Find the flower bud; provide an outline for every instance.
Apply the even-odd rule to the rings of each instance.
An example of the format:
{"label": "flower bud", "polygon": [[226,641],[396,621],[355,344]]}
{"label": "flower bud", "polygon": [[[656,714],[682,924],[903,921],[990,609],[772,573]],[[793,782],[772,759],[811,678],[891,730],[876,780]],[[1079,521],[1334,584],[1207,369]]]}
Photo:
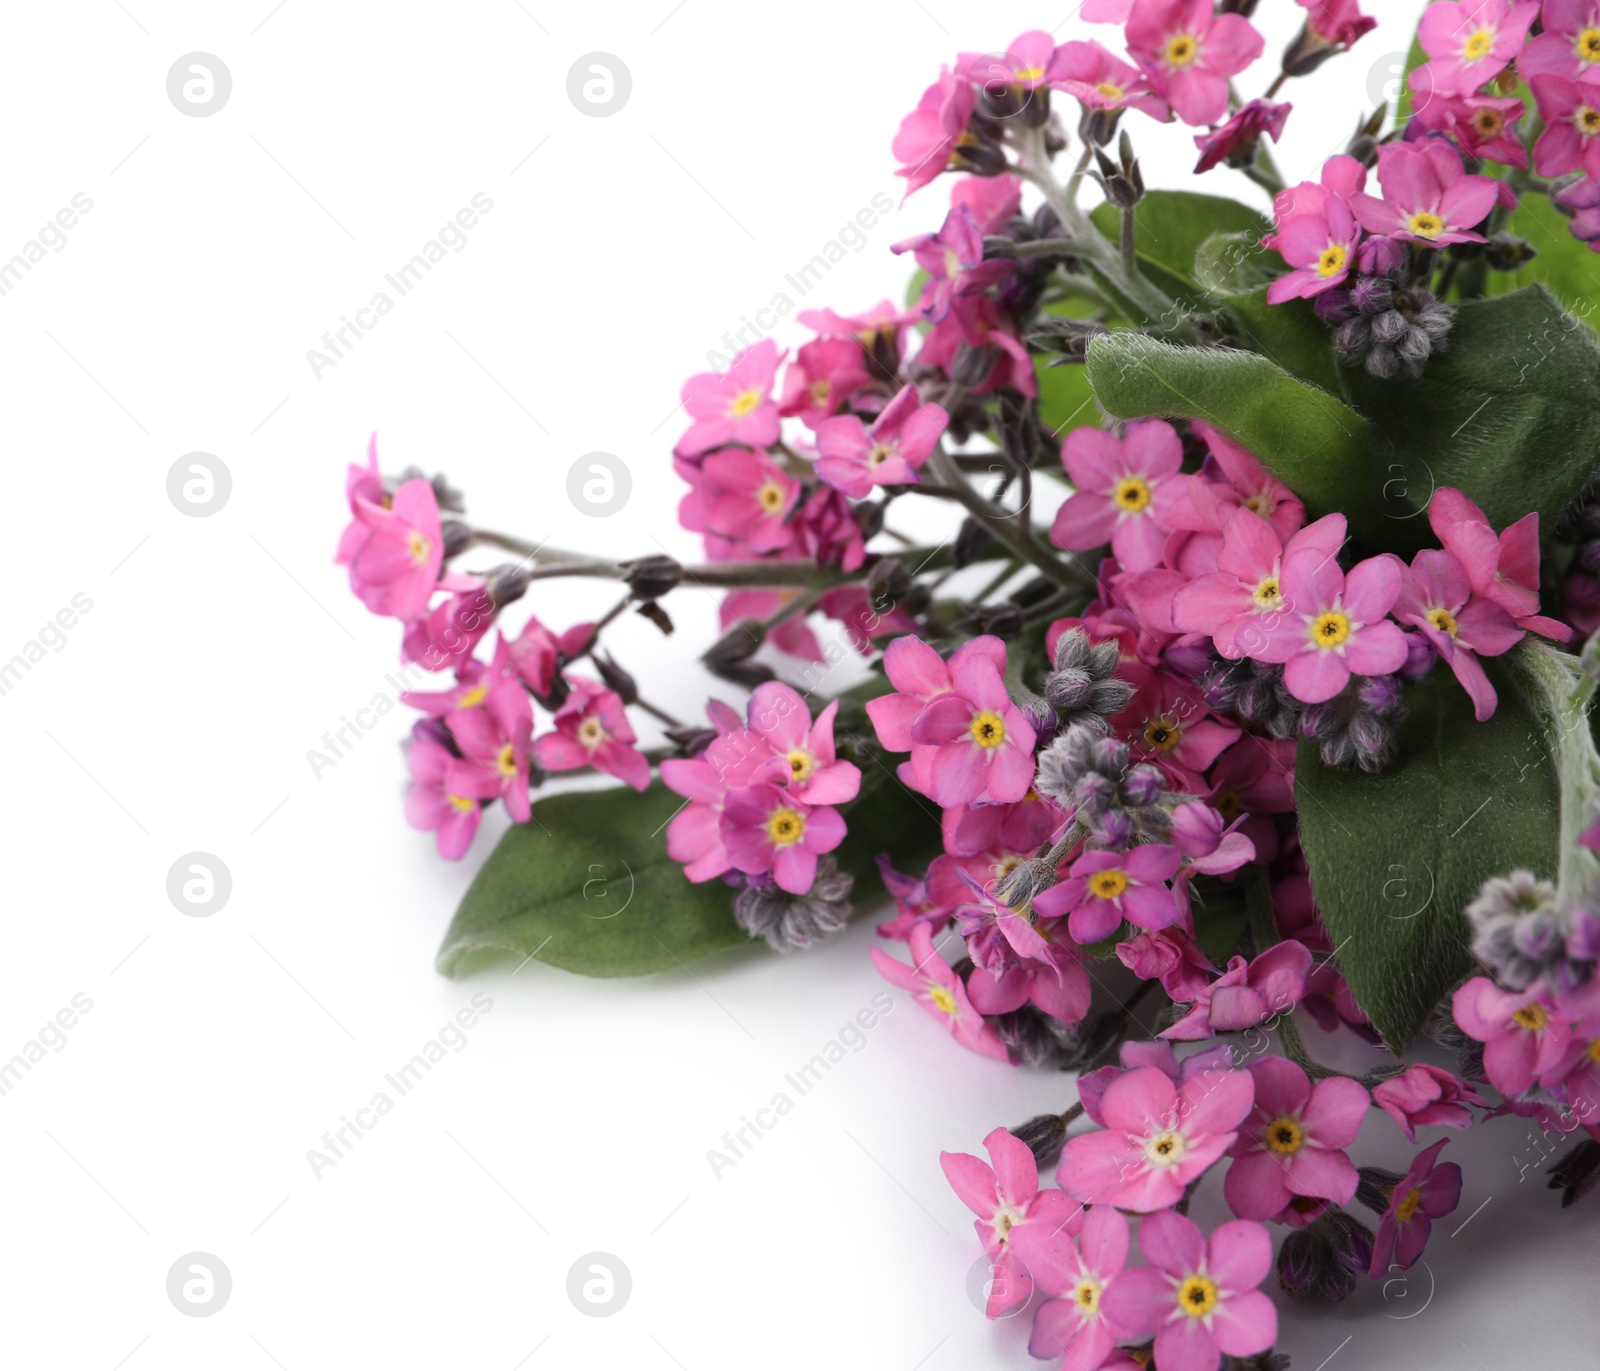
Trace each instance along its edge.
{"label": "flower bud", "polygon": [[1063,1149],[1067,1131],[1067,1126],[1062,1116],[1057,1114],[1044,1114],[1033,1117],[1009,1131],[1028,1146],[1033,1153],[1037,1165],[1041,1170],[1052,1165],[1058,1160]]}
{"label": "flower bud", "polygon": [[1593,1190],[1600,1179],[1600,1142],[1585,1140],[1558,1160],[1549,1170],[1548,1188],[1563,1190],[1562,1208],[1568,1207]]}
{"label": "flower bud", "polygon": [[664,555],[652,555],[625,563],[622,568],[631,592],[636,600],[653,600],[665,595],[680,583],[683,568],[675,559]]}
{"label": "flower bud", "polygon": [[470,545],[473,539],[473,531],[464,521],[453,519],[444,519],[440,524],[443,553],[446,560],[458,555]]}

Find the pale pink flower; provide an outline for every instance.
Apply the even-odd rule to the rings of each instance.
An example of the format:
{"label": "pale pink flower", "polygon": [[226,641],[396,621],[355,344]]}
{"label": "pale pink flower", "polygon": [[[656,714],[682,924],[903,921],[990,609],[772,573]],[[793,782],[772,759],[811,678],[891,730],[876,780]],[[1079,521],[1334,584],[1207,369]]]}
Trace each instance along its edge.
{"label": "pale pink flower", "polygon": [[438,582],[443,560],[443,541],[437,500],[431,483],[420,478],[406,481],[397,489],[389,506],[374,504],[363,497],[354,502],[355,517],[368,528],[368,535],[349,559],[350,586],[369,611],[409,622],[423,613]]}
{"label": "pale pink flower", "polygon": [[830,417],[817,428],[817,476],[852,499],[865,499],[875,486],[918,484],[919,471],[936,446],[948,423],[948,411],[934,402],[923,403],[914,384],[903,387],[868,428],[857,415]]}
{"label": "pale pink flower", "polygon": [[1415,143],[1386,143],[1379,148],[1378,176],[1384,197],[1379,199],[1360,191],[1349,197],[1350,205],[1362,227],[1371,233],[1436,247],[1459,243],[1480,243],[1486,240],[1476,230],[1489,215],[1501,193],[1501,185],[1490,177],[1466,174],[1459,152],[1446,140],[1432,136]]}
{"label": "pale pink flower", "polygon": [[1009,1056],[997,1033],[972,1006],[962,981],[934,948],[930,929],[925,922],[912,925],[908,940],[912,963],[908,966],[875,947],[869,950],[875,967],[890,983],[913,992],[913,998],[945,1026],[962,1045],[983,1055],[1009,1062]]}
{"label": "pale pink flower", "polygon": [[1247,1065],[1255,1081],[1255,1103],[1229,1153],[1234,1159],[1225,1179],[1224,1193],[1230,1207],[1241,1218],[1267,1220],[1286,1208],[1297,1198],[1326,1199],[1342,1205],[1353,1199],[1358,1183],[1357,1170],[1343,1149],[1353,1142],[1369,1107],[1368,1091],[1357,1082],[1338,1075],[1312,1083],[1303,1068],[1281,1056],[1266,1056]]}
{"label": "pale pink flower", "polygon": [[1154,1336],[1154,1351],[1160,1371],[1217,1371],[1223,1356],[1246,1358],[1269,1349],[1277,1339],[1278,1321],[1273,1301],[1256,1288],[1273,1267],[1272,1242],[1266,1229],[1254,1221],[1234,1220],[1219,1225],[1207,1240],[1197,1225],[1174,1212],[1161,1212],[1142,1220],[1139,1235],[1141,1251],[1150,1265],[1126,1270],[1106,1301],[1106,1314],[1139,1338]]}
{"label": "pale pink flower", "polygon": [[1172,425],[1159,420],[1128,425],[1124,440],[1097,428],[1085,427],[1072,430],[1062,447],[1062,461],[1076,491],[1056,513],[1050,536],[1055,546],[1072,551],[1086,551],[1108,542],[1124,570],[1137,571],[1160,566],[1165,540],[1172,529],[1162,516],[1166,507],[1184,493],[1181,480],[1182,446]]}
{"label": "pale pink flower", "polygon": [[730,790],[724,800],[720,822],[721,841],[733,866],[751,875],[771,873],[778,886],[791,894],[805,894],[814,883],[819,856],[835,850],[846,834],[846,823],[833,807],[808,805],[786,787],[760,782]]}
{"label": "pale pink flower", "polygon": [[1449,94],[1473,94],[1502,72],[1518,53],[1540,8],[1538,0],[1513,3],[1508,0],[1439,0],[1424,11],[1417,33],[1418,41],[1431,60],[1421,69],[1427,72],[1425,80],[1433,90]]}
{"label": "pale pink flower", "polygon": [[1248,21],[1236,14],[1216,15],[1211,0],[1135,0],[1127,22],[1126,36],[1129,50],[1151,76],[1159,92],[1182,121],[1194,125],[1214,124],[1223,116],[1228,104],[1228,78],[1242,71],[1261,55],[1265,44],[1261,35]]}
{"label": "pale pink flower", "polygon": [[1329,553],[1307,546],[1284,558],[1280,583],[1282,609],[1262,616],[1234,634],[1234,646],[1256,661],[1285,665],[1284,684],[1297,698],[1307,703],[1321,703],[1339,694],[1354,673],[1369,677],[1394,673],[1407,659],[1407,646],[1403,630],[1386,618],[1400,592],[1399,563],[1392,557],[1374,557],[1356,565],[1346,577]]}
{"label": "pale pink flower", "polygon": [[1099,1104],[1106,1129],[1067,1140],[1056,1175],[1062,1188],[1089,1204],[1105,1203],[1143,1214],[1168,1207],[1179,1200],[1189,1183],[1212,1165],[1234,1143],[1239,1125],[1250,1110],[1255,1086],[1248,1072],[1230,1070],[1204,1078],[1195,1077],[1178,1086],[1159,1068],[1147,1067],[1127,1072],[1108,1086]]}
{"label": "pale pink flower", "polygon": [[1442,1139],[1418,1155],[1392,1193],[1391,1204],[1379,1220],[1368,1276],[1379,1279],[1397,1270],[1408,1270],[1420,1257],[1431,1231],[1431,1221],[1454,1211],[1458,1207],[1463,1178],[1459,1164],[1437,1162],[1437,1158],[1450,1139]]}
{"label": "pale pink flower", "polygon": [[1300,942],[1286,939],[1247,962],[1244,957],[1232,957],[1224,974],[1205,988],[1186,1014],[1158,1036],[1172,1040],[1195,1040],[1252,1027],[1290,1009],[1304,997],[1312,959],[1310,951]]}
{"label": "pale pink flower", "polygon": [[988,1318],[999,1318],[1023,1305],[1032,1294],[1033,1284],[1027,1265],[1012,1246],[1030,1229],[1046,1234],[1075,1232],[1082,1222],[1083,1207],[1059,1190],[1040,1190],[1035,1158],[1028,1146],[1004,1128],[996,1128],[983,1139],[993,1166],[972,1155],[941,1151],[940,1164],[945,1176],[963,1203],[978,1216],[973,1226],[985,1251],[995,1262],[986,1311]]}
{"label": "pale pink flower", "polygon": [[614,776],[641,792],[650,785],[650,762],[633,746],[638,741],[628,720],[620,695],[597,682],[583,678],[569,678],[571,693],[554,716],[554,731],[534,740],[534,755],[539,764],[550,771],[573,770],[588,766]]}
{"label": "pale pink flower", "polygon": [[734,356],[726,371],[700,373],[688,378],[682,389],[682,403],[694,422],[679,440],[674,452],[681,458],[693,459],[716,448],[735,443],[752,448],[767,448],[777,441],[780,428],[780,409],[770,394],[782,357],[772,339],[764,339]]}

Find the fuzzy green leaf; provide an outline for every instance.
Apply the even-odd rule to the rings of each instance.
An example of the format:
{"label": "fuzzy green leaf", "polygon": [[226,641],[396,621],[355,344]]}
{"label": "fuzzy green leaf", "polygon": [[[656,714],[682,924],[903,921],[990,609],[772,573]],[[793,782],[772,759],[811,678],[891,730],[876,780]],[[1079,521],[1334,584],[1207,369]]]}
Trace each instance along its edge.
{"label": "fuzzy green leaf", "polygon": [[1353,401],[1371,423],[1374,471],[1384,472],[1390,517],[1381,545],[1402,552],[1429,539],[1424,519],[1409,516],[1424,509],[1434,488],[1456,486],[1479,504],[1497,529],[1534,510],[1541,516],[1541,534],[1548,534],[1600,465],[1600,351],[1588,326],[1568,313],[1539,285],[1500,297],[1461,304],[1445,352],[1431,359],[1421,379],[1384,381],[1359,373],[1350,381]]}
{"label": "fuzzy green leaf", "polygon": [[1097,400],[1108,413],[1123,419],[1174,417],[1206,420],[1245,446],[1304,500],[1313,517],[1335,511],[1346,512],[1357,535],[1382,522],[1369,474],[1367,421],[1326,391],[1302,381],[1267,357],[1241,349],[1176,347],[1132,332],[1094,338],[1088,352],[1087,371]]}
{"label": "fuzzy green leaf", "polygon": [[[1271,227],[1261,215],[1232,199],[1191,192],[1158,190],[1149,192],[1136,206],[1134,247],[1140,264],[1150,279],[1170,295],[1195,302],[1199,286],[1195,261],[1203,244],[1215,234],[1237,234],[1253,236],[1257,242]],[[1092,222],[1114,243],[1120,240],[1121,211],[1105,202],[1091,213]]]}
{"label": "fuzzy green leaf", "polygon": [[1500,698],[1494,718],[1479,725],[1466,694],[1442,664],[1408,693],[1409,716],[1400,726],[1398,756],[1380,776],[1323,766],[1314,743],[1301,741],[1296,768],[1296,793],[1301,834],[1317,903],[1353,993],[1388,1046],[1397,1053],[1416,1035],[1433,1008],[1472,968],[1464,909],[1488,878],[1522,867],[1547,878],[1556,872],[1560,788],[1540,716],[1532,705],[1526,666],[1513,655],[1485,663]]}

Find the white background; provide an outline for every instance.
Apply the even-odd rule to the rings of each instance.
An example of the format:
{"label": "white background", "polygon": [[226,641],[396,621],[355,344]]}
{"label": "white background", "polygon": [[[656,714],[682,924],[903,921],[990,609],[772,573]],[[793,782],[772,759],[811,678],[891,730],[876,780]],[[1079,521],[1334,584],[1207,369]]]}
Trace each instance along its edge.
{"label": "white background", "polygon": [[[1025,1365],[1026,1317],[988,1326],[965,1294],[978,1247],[936,1157],[1074,1096],[1067,1079],[1006,1069],[955,1049],[905,998],[782,1124],[718,1180],[705,1156],[883,987],[869,964],[870,919],[800,959],[746,952],[644,982],[592,983],[534,964],[447,982],[431,962],[454,905],[498,830],[491,822],[462,866],[444,865],[400,817],[402,709],[316,779],[306,753],[385,685],[396,663],[397,626],[365,617],[332,564],[344,470],[376,428],[386,468],[444,468],[485,522],[607,553],[696,552],[670,516],[680,489],[668,466],[680,382],[882,189],[899,198],[888,143],[941,61],[1053,23],[1060,39],[1090,32],[1060,4],[829,0],[782,7],[712,0],[579,6],[495,0],[456,5],[83,3],[5,7],[0,106],[7,131],[0,259],[82,192],[94,207],[0,302],[8,518],[0,660],[82,592],[94,607],[0,702],[5,763],[6,947],[0,962],[0,1059],[81,994],[94,1006],[0,1104],[6,1192],[0,1359],[12,1366],[75,1368],[562,1367],[813,1367],[823,1360],[898,1370]],[[1538,1157],[1514,1120],[1451,1143],[1469,1171],[1459,1219],[1442,1225],[1410,1284],[1333,1310],[1285,1309],[1282,1342],[1298,1368],[1592,1364],[1596,1203],[1563,1215],[1526,1163]],[[1298,106],[1279,160],[1291,174],[1314,174],[1406,46],[1420,3],[1385,0],[1380,31],[1289,93]],[[305,357],[478,191],[495,206],[448,259],[319,380]],[[494,1003],[455,1053],[319,1179],[306,1155],[479,991]],[[672,598],[676,640],[632,620],[616,648],[669,709],[696,714],[707,682],[670,664],[710,640],[715,606],[690,591]],[[880,225],[807,301],[851,311],[901,291],[908,270],[887,245],[943,218],[941,184]],[[564,499],[566,468],[597,448],[628,462],[635,494],[615,518],[585,520]],[[630,102],[611,118],[587,118],[566,96],[568,67],[595,50],[619,55],[633,73]],[[627,1263],[634,1293],[613,1318],[585,1318],[564,1293],[574,1259],[599,1249]],[[215,1317],[184,1318],[164,1293],[168,1267],[193,1250],[226,1262],[234,1292]],[[210,118],[180,114],[165,93],[168,68],[195,50],[218,55],[232,72],[231,100]],[[184,917],[166,898],[168,867],[199,849],[231,871],[232,898],[211,918]],[[186,518],[166,497],[167,469],[194,450],[222,458],[234,487],[220,513]],[[1182,185],[1194,155],[1187,131],[1133,122],[1151,185]],[[558,628],[608,605],[611,587],[545,586],[533,606]],[[1355,1151],[1362,1163],[1410,1155],[1378,1116]],[[1276,54],[1301,12],[1268,0],[1260,21]],[[1222,171],[1210,188],[1260,195]]]}

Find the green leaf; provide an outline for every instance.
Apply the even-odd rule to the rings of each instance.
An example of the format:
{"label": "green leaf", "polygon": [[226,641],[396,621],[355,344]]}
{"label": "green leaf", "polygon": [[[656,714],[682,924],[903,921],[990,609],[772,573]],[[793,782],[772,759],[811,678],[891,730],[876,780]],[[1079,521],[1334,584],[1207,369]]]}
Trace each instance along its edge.
{"label": "green leaf", "polygon": [[630,976],[659,971],[750,940],[733,919],[731,891],[720,881],[692,885],[665,851],[665,825],[684,801],[658,784],[642,794],[620,789],[563,793],[542,799],[533,808],[533,821],[508,829],[464,896],[437,956],[437,969],[448,977],[463,973],[486,952],[509,952],[590,976]]}
{"label": "green leaf", "polygon": [[[665,851],[665,827],[685,801],[658,784],[642,794],[623,789],[561,793],[538,801],[531,822],[508,829],[464,896],[437,956],[437,970],[448,976],[462,975],[496,952],[534,958],[576,973],[601,977],[633,976],[666,970],[751,940],[732,915],[732,892],[720,880],[692,885]],[[845,811],[849,833],[836,854],[842,868],[856,877],[851,899],[859,912],[885,893],[875,858],[887,850],[899,869],[918,872],[940,849],[939,814],[891,777]]]}
{"label": "green leaf", "polygon": [[1500,697],[1494,717],[1477,724],[1469,698],[1442,664],[1408,693],[1409,717],[1400,725],[1398,757],[1381,775],[1325,767],[1313,742],[1301,741],[1295,770],[1298,818],[1316,901],[1354,995],[1388,1046],[1398,1053],[1415,1036],[1434,1007],[1472,968],[1464,910],[1486,879],[1522,867],[1547,878],[1556,872],[1560,790],[1526,666],[1516,653],[1484,663]]}
{"label": "green leaf", "polygon": [[[1196,274],[1196,256],[1206,240],[1217,234],[1253,234],[1257,242],[1271,227],[1259,213],[1231,199],[1191,192],[1158,190],[1147,193],[1135,210],[1135,251],[1146,276],[1170,296],[1193,299],[1200,286]],[[1113,243],[1120,240],[1121,212],[1107,201],[1091,212],[1090,219]]]}
{"label": "green leaf", "polygon": [[1390,516],[1378,545],[1403,552],[1428,540],[1424,519],[1409,516],[1424,509],[1435,488],[1453,485],[1478,503],[1497,529],[1534,510],[1540,514],[1542,534],[1548,534],[1600,465],[1600,352],[1587,325],[1564,311],[1542,287],[1533,286],[1510,295],[1460,304],[1446,352],[1431,359],[1421,379],[1384,381],[1354,372],[1350,384],[1353,401],[1371,423],[1374,472],[1385,472]]}
{"label": "green leaf", "polygon": [[1504,230],[1526,240],[1539,254],[1531,263],[1516,272],[1489,272],[1488,285],[1490,295],[1501,295],[1539,282],[1566,308],[1586,316],[1600,297],[1600,255],[1571,232],[1570,223],[1551,203],[1548,196],[1529,190],[1522,193],[1517,209],[1508,217]]}
{"label": "green leaf", "polygon": [[1041,423],[1049,433],[1062,438],[1065,429],[1098,425],[1101,415],[1096,405],[1085,367],[1077,363],[1049,366],[1050,357],[1035,355],[1034,362],[1039,389],[1038,410]]}
{"label": "green leaf", "polygon": [[1381,522],[1369,474],[1367,421],[1326,391],[1302,381],[1270,359],[1253,352],[1233,349],[1177,347],[1132,332],[1095,337],[1089,348],[1087,370],[1097,400],[1108,413],[1123,419],[1174,417],[1206,420],[1245,446],[1304,500],[1313,518],[1336,510],[1346,513],[1358,537]]}
{"label": "green leaf", "polygon": [[1280,260],[1261,246],[1259,235],[1252,233],[1218,233],[1206,238],[1196,257],[1195,274],[1207,301],[1221,313],[1234,345],[1269,358],[1292,374],[1340,397],[1344,392],[1344,378],[1332,345],[1332,330],[1317,317],[1312,302],[1300,298],[1273,305],[1266,298],[1273,274],[1269,267]]}

